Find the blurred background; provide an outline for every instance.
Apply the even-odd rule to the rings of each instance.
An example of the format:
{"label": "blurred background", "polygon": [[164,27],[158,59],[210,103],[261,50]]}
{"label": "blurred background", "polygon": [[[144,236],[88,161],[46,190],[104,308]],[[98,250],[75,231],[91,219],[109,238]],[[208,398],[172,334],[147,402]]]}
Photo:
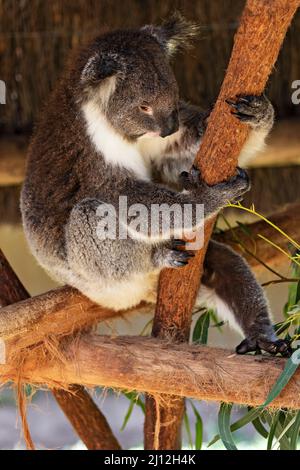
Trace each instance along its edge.
{"label": "blurred background", "polygon": [[[26,150],[35,121],[63,68],[70,51],[97,34],[110,29],[135,27],[150,23],[159,23],[176,9],[187,17],[201,25],[201,33],[194,49],[177,57],[173,63],[182,97],[206,109],[212,106],[217,96],[229,59],[234,35],[245,0],[63,0],[0,0],[0,79],[6,86],[5,101],[0,106],[0,247],[30,294],[35,295],[55,287],[55,283],[42,271],[30,254],[24,239],[19,210],[19,195],[26,163]],[[286,37],[280,56],[267,87],[267,93],[276,108],[276,124],[270,137],[268,149],[256,158],[250,169],[253,184],[251,192],[243,203],[246,206],[253,202],[258,212],[268,215],[300,199],[300,104],[292,100],[295,84],[300,78],[300,12],[298,12]],[[48,392],[40,391],[34,395],[29,410],[29,423],[36,445],[41,448],[60,448],[80,445],[68,423]],[[142,411],[136,406],[124,432],[120,430],[129,403],[126,397],[98,391],[98,401],[124,447],[137,447],[142,445]],[[8,388],[0,390],[0,448],[21,448],[23,444],[16,412],[13,392]],[[128,322],[123,321],[101,327],[101,333],[139,334],[150,318],[137,318]],[[268,286],[267,291],[276,319],[280,320],[287,297],[287,285]],[[209,330],[209,343],[233,348],[240,339],[225,325],[221,333],[215,327]],[[215,404],[197,404],[205,422],[205,439],[212,438],[216,429],[216,409]],[[246,447],[260,446],[253,428],[247,428],[239,438]],[[233,226],[237,219],[246,220],[243,214],[230,211],[228,217]],[[289,260],[281,269],[285,275],[289,270]],[[261,282],[268,279],[268,272],[261,272]]]}

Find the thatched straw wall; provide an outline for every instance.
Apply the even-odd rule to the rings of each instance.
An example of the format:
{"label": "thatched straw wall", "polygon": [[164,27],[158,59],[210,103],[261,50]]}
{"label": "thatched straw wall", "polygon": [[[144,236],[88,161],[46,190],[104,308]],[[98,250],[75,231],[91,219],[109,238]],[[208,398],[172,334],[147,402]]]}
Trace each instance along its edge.
{"label": "thatched straw wall", "polygon": [[[192,52],[184,55],[176,62],[176,71],[184,97],[207,107],[214,101],[224,73],[231,49],[233,34],[245,0],[62,0],[0,0],[0,78],[7,83],[7,105],[0,105],[0,131],[7,133],[29,131],[40,107],[51,89],[62,68],[69,50],[106,28],[129,27],[157,21],[165,17],[176,8],[189,18],[197,21],[203,26],[202,37]],[[269,93],[276,104],[280,116],[300,115],[300,107],[291,104],[291,82],[300,78],[300,13],[298,13],[288,34],[276,69],[272,77]]]}

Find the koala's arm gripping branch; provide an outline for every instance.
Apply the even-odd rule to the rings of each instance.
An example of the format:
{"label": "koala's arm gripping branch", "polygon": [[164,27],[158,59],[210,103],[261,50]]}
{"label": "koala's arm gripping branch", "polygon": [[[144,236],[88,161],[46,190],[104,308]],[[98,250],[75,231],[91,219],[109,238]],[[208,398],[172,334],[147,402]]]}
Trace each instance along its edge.
{"label": "koala's arm gripping branch", "polygon": [[[235,36],[233,51],[222,87],[214,109],[209,118],[208,125],[195,162],[201,171],[202,176],[208,184],[214,184],[229,178],[234,172],[237,165],[238,156],[248,136],[248,128],[231,115],[230,110],[225,101],[239,94],[249,94],[260,95],[264,90],[267,81],[276,60],[288,27],[296,10],[300,5],[300,0],[247,0],[239,28]],[[157,305],[152,335],[162,338],[171,337],[175,340],[188,340],[191,320],[191,312],[199,286],[205,253],[215,220],[211,220],[205,227],[205,241],[203,249],[199,251],[188,267],[178,271],[170,269],[162,271],[160,279]],[[149,399],[147,405],[145,428],[145,448],[177,448],[183,410],[183,402],[177,401],[177,409],[159,405],[160,423],[159,437],[154,431],[155,418],[157,410],[153,401]]]}

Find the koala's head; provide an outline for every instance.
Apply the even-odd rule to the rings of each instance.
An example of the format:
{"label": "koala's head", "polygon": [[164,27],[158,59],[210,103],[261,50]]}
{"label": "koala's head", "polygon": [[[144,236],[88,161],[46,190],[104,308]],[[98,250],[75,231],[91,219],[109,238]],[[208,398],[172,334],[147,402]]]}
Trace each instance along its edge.
{"label": "koala's head", "polygon": [[104,114],[114,129],[128,139],[133,140],[146,135],[152,136],[157,135],[164,137],[178,131],[178,102],[179,98],[177,82],[169,63],[170,56],[179,48],[188,46],[191,39],[198,33],[198,28],[177,14],[160,26],[149,25],[137,30],[114,31],[98,38],[87,48],[81,53],[79,65],[79,90],[82,101],[92,103],[94,108]]}

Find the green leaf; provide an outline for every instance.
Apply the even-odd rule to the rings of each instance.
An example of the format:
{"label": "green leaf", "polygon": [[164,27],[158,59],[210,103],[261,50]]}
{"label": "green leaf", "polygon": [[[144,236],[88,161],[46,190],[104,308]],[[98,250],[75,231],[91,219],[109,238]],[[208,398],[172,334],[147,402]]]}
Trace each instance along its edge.
{"label": "green leaf", "polygon": [[143,412],[144,414],[145,412],[145,405],[141,398],[139,397],[139,393],[135,392],[123,392],[123,393],[129,400],[133,400],[137,406],[139,406]]}
{"label": "green leaf", "polygon": [[[290,450],[290,439],[294,424],[296,420],[296,415],[294,411],[290,411],[284,414],[284,411],[280,411],[283,418],[283,422],[282,427],[283,429],[281,433],[278,438],[280,443],[284,435],[287,439],[287,443],[286,444],[288,449]],[[280,421],[281,423],[281,418]]]}
{"label": "green leaf", "polygon": [[122,424],[121,430],[122,432],[125,428],[131,416],[133,409],[135,405],[139,406],[145,414],[145,405],[141,399],[139,397],[138,393],[134,392],[123,392],[123,395],[130,400],[130,403],[127,411]]}
{"label": "green leaf", "polygon": [[[272,432],[275,436],[278,442],[279,442],[280,448],[282,450],[289,450],[290,448],[290,444],[289,440],[285,434],[288,429],[288,427],[284,428],[281,424],[280,421],[282,417],[283,412],[282,411],[278,411],[275,415],[274,413],[266,415],[266,419],[270,426],[270,433],[272,427]],[[274,427],[273,424],[273,420],[275,420]],[[278,419],[277,420],[276,415],[278,415]]]}
{"label": "green leaf", "polygon": [[299,282],[291,282],[289,286],[288,306],[288,308],[290,308],[294,306],[297,302],[299,299]]}
{"label": "green leaf", "polygon": [[135,405],[135,402],[133,398],[132,398],[129,405],[127,412],[124,418],[122,426],[120,430],[123,431],[125,428],[129,420],[132,413],[133,409]]}
{"label": "green leaf", "polygon": [[276,413],[272,420],[270,428],[269,433],[267,444],[267,450],[271,450],[274,437],[275,437],[276,428],[279,422],[279,413]]}
{"label": "green leaf", "polygon": [[280,322],[274,325],[274,328],[277,334],[278,335],[279,335],[288,329],[289,329],[290,325],[290,322],[288,322],[282,321],[284,322]]}
{"label": "green leaf", "polygon": [[214,310],[210,310],[210,314],[211,318],[214,323],[214,324],[210,326],[218,328],[218,329],[221,333],[222,331],[221,327],[226,323],[223,321],[219,321],[215,311]]}
{"label": "green leaf", "polygon": [[[293,282],[289,284],[288,305],[288,310],[292,307],[297,304],[297,303],[300,299],[300,282]],[[293,262],[292,264],[291,271],[291,276],[295,278],[299,278],[300,276],[300,266],[297,264]]]}
{"label": "green leaf", "polygon": [[236,446],[235,445],[231,432],[230,427],[230,418],[232,409],[232,405],[231,404],[221,403],[218,418],[218,424],[220,437],[224,445],[227,450],[238,450]]}
{"label": "green leaf", "polygon": [[292,355],[287,361],[283,371],[272,388],[264,404],[259,408],[263,408],[267,406],[278,396],[294,374],[297,369],[299,365],[299,350],[296,350]]}
{"label": "green leaf", "polygon": [[188,441],[190,449],[193,449],[193,441],[191,431],[190,424],[187,412],[185,410],[184,417],[184,423],[188,439]]}
{"label": "green leaf", "polygon": [[251,229],[248,227],[250,226],[248,226],[243,223],[239,221],[236,221],[237,224],[243,233],[247,236],[253,240],[254,239],[253,236]]}
{"label": "green leaf", "polygon": [[191,404],[192,408],[194,412],[196,418],[195,429],[195,448],[196,450],[200,450],[202,449],[203,439],[203,422],[201,416],[196,408],[192,402]]}
{"label": "green leaf", "polygon": [[290,442],[290,449],[293,450],[297,450],[297,446],[299,438],[300,424],[300,411],[298,411],[296,417],[295,422],[292,429],[291,433]]}
{"label": "green leaf", "polygon": [[193,332],[193,339],[192,337],[193,342],[203,344],[207,344],[208,335],[208,331],[210,323],[210,311],[207,311],[199,317],[195,325]]}
{"label": "green leaf", "polygon": [[252,424],[256,430],[262,437],[266,439],[268,436],[268,432],[263,425],[259,416],[252,421]]}
{"label": "green leaf", "polygon": [[195,426],[195,448],[196,450],[200,450],[202,449],[203,437],[203,425],[201,417],[199,421],[197,418]]}
{"label": "green leaf", "polygon": [[[249,410],[246,414],[237,421],[230,426],[230,431],[233,432],[243,427],[251,422],[257,418],[262,413],[261,409],[255,408]],[[220,435],[218,434],[209,442],[208,447],[212,445],[220,439]],[[267,435],[268,435],[267,431],[265,431]]]}

